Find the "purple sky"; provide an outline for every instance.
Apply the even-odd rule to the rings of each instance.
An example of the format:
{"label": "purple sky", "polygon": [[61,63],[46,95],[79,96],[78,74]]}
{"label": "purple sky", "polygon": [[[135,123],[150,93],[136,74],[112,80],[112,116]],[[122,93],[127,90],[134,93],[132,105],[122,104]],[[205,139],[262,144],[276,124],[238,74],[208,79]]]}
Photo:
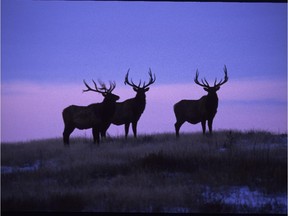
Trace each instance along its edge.
{"label": "purple sky", "polygon": [[[197,99],[207,93],[193,82],[196,69],[199,69],[200,77],[206,77],[211,83],[216,78],[223,78],[223,67],[225,63],[228,69],[229,81],[219,91],[220,104],[214,123],[215,129],[237,129],[241,130],[260,129],[281,132],[287,132],[287,4],[259,3],[222,3],[130,2],[58,1],[2,0],[1,10],[2,16],[1,24],[2,30],[1,133],[2,141],[20,141],[61,136],[63,131],[61,111],[70,104],[86,105],[102,101],[102,96],[91,93],[82,94],[83,85],[82,80],[100,79],[104,81],[115,80],[117,84],[115,91],[122,101],[135,95],[131,88],[123,84],[125,74],[130,67],[130,75],[135,81],[148,79],[149,66],[158,78],[147,94],[147,107],[138,124],[138,133],[173,132],[175,120],[172,105],[182,99]],[[124,126],[112,126],[108,132],[112,136],[124,134]],[[201,125],[186,124],[182,126],[181,131],[201,131]],[[73,135],[91,136],[91,130],[75,131]]]}

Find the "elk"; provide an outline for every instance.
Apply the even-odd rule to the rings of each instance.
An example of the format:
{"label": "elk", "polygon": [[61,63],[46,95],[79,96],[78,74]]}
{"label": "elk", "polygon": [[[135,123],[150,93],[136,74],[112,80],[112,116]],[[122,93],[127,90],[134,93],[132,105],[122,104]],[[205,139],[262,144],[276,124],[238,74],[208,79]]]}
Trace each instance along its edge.
{"label": "elk", "polygon": [[210,134],[212,134],[212,128],[213,120],[217,112],[218,104],[218,97],[216,92],[220,89],[220,86],[227,82],[228,78],[226,65],[224,65],[224,75],[225,73],[224,80],[221,79],[217,84],[217,79],[215,79],[214,86],[210,86],[206,79],[201,79],[201,84],[198,80],[199,73],[197,68],[196,75],[194,81],[196,84],[204,88],[204,90],[208,92],[208,94],[204,96],[197,100],[182,100],[174,105],[174,111],[176,118],[175,129],[177,139],[179,136],[179,132],[180,128],[184,122],[188,122],[192,124],[196,124],[201,122],[203,134],[204,136],[206,129],[206,121],[208,121],[208,125]]}
{"label": "elk", "polygon": [[100,87],[98,87],[94,80],[92,80],[96,89],[91,88],[83,79],[83,81],[87,89],[82,91],[84,92],[92,91],[99,93],[103,95],[104,99],[101,103],[97,103],[91,104],[87,106],[80,106],[72,105],[67,107],[63,110],[62,115],[65,127],[64,126],[63,139],[64,145],[69,145],[69,135],[73,132],[75,128],[82,130],[92,128],[92,131],[94,142],[99,144],[100,140],[99,139],[99,135],[104,128],[107,130],[109,128],[116,106],[116,102],[120,97],[112,93],[116,86],[115,82],[110,82],[110,86],[108,90],[106,85],[99,80]]}
{"label": "elk", "polygon": [[[155,82],[156,78],[155,73],[153,77],[152,74],[151,69],[149,69],[149,81],[146,85],[145,81],[141,87],[141,79],[138,85],[134,84],[134,83],[131,78],[130,82],[128,78],[130,69],[128,69],[128,71],[125,77],[124,85],[125,84],[126,85],[127,84],[132,87],[135,92],[136,92],[136,96],[133,98],[128,99],[122,102],[117,102],[116,105],[116,110],[113,117],[112,122],[113,124],[117,125],[121,125],[125,124],[125,138],[127,139],[130,123],[132,123],[132,128],[134,135],[135,139],[137,136],[137,124],[141,116],[145,109],[146,103],[146,97],[145,93],[149,90],[149,86]],[[105,137],[105,133],[101,135]]]}

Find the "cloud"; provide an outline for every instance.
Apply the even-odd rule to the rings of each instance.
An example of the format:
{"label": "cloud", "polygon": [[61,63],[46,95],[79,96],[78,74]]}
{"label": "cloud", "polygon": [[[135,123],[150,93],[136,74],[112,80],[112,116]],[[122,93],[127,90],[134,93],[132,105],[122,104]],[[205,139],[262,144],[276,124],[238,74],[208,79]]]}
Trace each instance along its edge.
{"label": "cloud", "polygon": [[[15,141],[54,137],[61,137],[63,129],[62,110],[66,107],[72,104],[85,106],[92,103],[101,102],[103,99],[102,95],[92,92],[82,93],[85,84],[40,84],[25,82],[13,82],[11,83],[2,83],[1,91],[1,120],[2,132],[1,137],[3,141]],[[214,124],[214,128],[255,129],[265,129],[273,131],[287,131],[287,115],[286,111],[287,95],[287,90],[286,81],[254,80],[241,80],[239,81],[230,81],[221,88],[218,94],[220,102],[218,112],[215,118]],[[152,85],[146,96],[147,100],[146,108],[138,124],[138,133],[170,132],[174,132],[174,127],[175,119],[173,111],[173,105],[181,99],[197,99],[206,94],[201,87],[192,83],[189,84]],[[136,96],[135,93],[130,86],[118,85],[113,93],[120,95],[120,101]],[[124,126],[113,126],[107,131],[112,135],[124,135]],[[201,126],[199,125],[193,127],[188,124],[182,127],[180,131],[201,131]],[[73,136],[87,134],[91,137],[91,131],[85,131],[75,130]],[[253,103],[262,100],[261,104]]]}
{"label": "cloud", "polygon": [[[224,101],[256,102],[261,101],[270,101],[287,102],[287,84],[286,80],[241,80],[239,81],[230,81],[223,85],[217,93],[218,93],[219,100]],[[193,83],[189,84],[179,84],[161,85],[150,88],[153,92],[152,99],[157,100],[171,100],[176,99],[180,100],[185,98],[188,99],[198,99],[207,93],[203,89],[203,88]]]}
{"label": "cloud", "polygon": [[287,102],[287,80],[241,80],[239,81],[232,81],[221,89],[221,95],[223,100],[243,101],[247,101],[251,102],[256,101],[269,101],[267,100],[282,102]]}

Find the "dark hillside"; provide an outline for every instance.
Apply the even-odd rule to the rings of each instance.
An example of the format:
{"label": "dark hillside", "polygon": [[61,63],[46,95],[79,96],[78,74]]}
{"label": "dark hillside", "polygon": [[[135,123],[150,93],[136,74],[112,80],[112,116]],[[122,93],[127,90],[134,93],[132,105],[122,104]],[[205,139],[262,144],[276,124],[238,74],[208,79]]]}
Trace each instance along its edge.
{"label": "dark hillside", "polygon": [[70,147],[64,147],[61,139],[38,140],[25,143],[1,144],[1,197],[2,211],[61,211],[116,212],[177,212],[250,213],[286,213],[287,209],[287,135],[256,131],[243,132],[239,131],[218,131],[211,137],[203,137],[201,133],[183,134],[177,141],[174,134],[162,134],[140,135],[138,139],[109,138],[98,146],[91,144],[92,140],[85,138],[72,138]]}

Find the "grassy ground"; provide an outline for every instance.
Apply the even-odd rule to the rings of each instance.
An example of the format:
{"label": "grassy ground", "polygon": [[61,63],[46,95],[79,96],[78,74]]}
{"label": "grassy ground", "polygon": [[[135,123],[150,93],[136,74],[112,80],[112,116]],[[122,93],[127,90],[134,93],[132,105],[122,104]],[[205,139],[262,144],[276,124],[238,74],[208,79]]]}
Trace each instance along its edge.
{"label": "grassy ground", "polygon": [[[85,138],[73,138],[69,147],[64,147],[61,139],[38,140],[25,143],[1,144],[1,199],[2,211],[61,211],[140,212],[172,212],[255,213],[286,213],[288,205],[271,198],[271,203],[263,203],[257,206],[248,203],[226,203],[224,190],[234,187],[247,187],[252,191],[258,191],[266,197],[275,197],[279,194],[287,198],[287,135],[255,131],[242,132],[238,131],[218,131],[211,137],[204,137],[201,133],[183,134],[178,141],[173,134],[164,134],[142,135],[137,140],[111,137],[107,139],[98,146],[91,144],[92,140]],[[222,192],[223,196],[215,195],[215,191]],[[208,188],[210,192],[210,198],[207,194]]]}

